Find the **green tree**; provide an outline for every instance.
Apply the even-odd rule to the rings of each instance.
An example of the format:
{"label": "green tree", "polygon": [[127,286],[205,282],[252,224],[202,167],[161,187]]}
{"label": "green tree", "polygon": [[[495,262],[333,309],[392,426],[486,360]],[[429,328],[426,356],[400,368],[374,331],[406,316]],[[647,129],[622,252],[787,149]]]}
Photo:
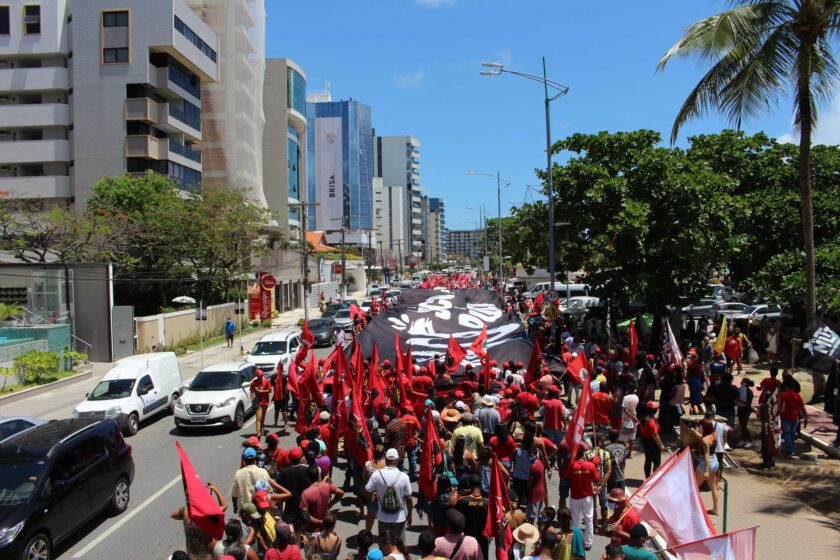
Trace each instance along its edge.
{"label": "green tree", "polygon": [[758,117],[793,86],[795,124],[800,131],[799,154],[799,180],[804,250],[805,306],[807,326],[816,322],[814,219],[811,189],[811,137],[817,121],[817,104],[831,98],[840,73],[834,53],[840,25],[840,0],[732,0],[734,6],[729,10],[691,24],[684,35],[661,59],[658,66],[661,71],[674,58],[695,57],[711,63],[711,67],[690,93],[676,116],[670,140],[675,141],[682,125],[712,109],[718,109],[738,126],[744,119]]}

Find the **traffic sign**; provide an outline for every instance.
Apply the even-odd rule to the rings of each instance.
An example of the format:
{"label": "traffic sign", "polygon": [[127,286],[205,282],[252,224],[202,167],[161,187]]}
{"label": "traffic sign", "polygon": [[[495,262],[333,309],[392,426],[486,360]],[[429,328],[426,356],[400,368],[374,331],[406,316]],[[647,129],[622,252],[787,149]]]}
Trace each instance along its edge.
{"label": "traffic sign", "polygon": [[552,305],[547,308],[543,313],[544,316],[549,319],[554,320],[562,316],[562,314],[558,308]]}
{"label": "traffic sign", "polygon": [[268,290],[272,289],[277,285],[276,278],[272,275],[266,274],[260,278],[260,285],[263,289]]}
{"label": "traffic sign", "polygon": [[560,293],[556,290],[551,290],[546,293],[546,300],[550,303],[555,303],[559,301],[560,297]]}

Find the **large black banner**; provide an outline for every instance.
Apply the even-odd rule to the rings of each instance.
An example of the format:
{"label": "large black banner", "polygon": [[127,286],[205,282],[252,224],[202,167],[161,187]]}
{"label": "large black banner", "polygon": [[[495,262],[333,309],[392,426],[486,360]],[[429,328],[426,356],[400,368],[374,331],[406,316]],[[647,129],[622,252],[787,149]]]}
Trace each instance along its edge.
{"label": "large black banner", "polygon": [[834,365],[836,360],[840,359],[840,336],[827,325],[823,324],[815,329],[810,330],[805,333],[802,346],[797,355],[797,366],[824,373],[828,373]]}
{"label": "large black banner", "polygon": [[[501,363],[510,360],[527,363],[532,351],[532,343],[527,339],[525,329],[521,323],[507,319],[506,313],[500,308],[498,296],[491,291],[478,289],[449,291],[438,289],[430,290],[415,289],[403,291],[400,303],[392,309],[375,317],[359,337],[365,357],[369,356],[375,341],[381,359],[388,359],[393,363],[395,358],[394,333],[398,333],[404,353],[411,342],[413,357],[421,364],[433,359],[435,352],[445,356],[450,335],[466,350],[481,333],[483,326],[487,326],[487,348],[491,359]],[[476,370],[480,372],[480,361],[474,353],[468,352],[464,363],[471,362]],[[560,373],[564,370],[558,360],[550,360],[552,372]]]}

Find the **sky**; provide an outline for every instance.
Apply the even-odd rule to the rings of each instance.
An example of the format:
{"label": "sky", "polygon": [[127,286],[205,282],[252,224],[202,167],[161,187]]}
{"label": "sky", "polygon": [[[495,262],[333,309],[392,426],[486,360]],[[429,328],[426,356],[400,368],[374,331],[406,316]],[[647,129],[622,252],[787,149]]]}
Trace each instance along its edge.
{"label": "sky", "polygon": [[[501,192],[502,215],[507,215],[510,206],[533,197],[528,186],[538,182],[533,169],[545,167],[545,117],[542,84],[511,75],[480,77],[481,61],[499,61],[512,70],[541,74],[541,57],[546,57],[549,79],[570,86],[569,94],[551,103],[551,135],[554,142],[574,133],[654,129],[667,141],[674,118],[685,97],[706,70],[692,59],[674,61],[662,72],[656,73],[657,60],[680,38],[687,24],[726,9],[725,0],[265,0],[268,15],[266,57],[290,57],[306,71],[309,91],[323,90],[328,83],[334,100],[351,98],[372,106],[374,126],[378,135],[411,135],[421,140],[421,183],[424,194],[446,199],[448,229],[472,229],[478,221],[478,213],[465,208],[486,204],[489,217],[497,216],[496,179],[467,172],[497,174],[512,184]],[[771,137],[794,141],[791,99],[781,99],[765,117],[742,126],[747,133],[764,131]],[[815,143],[840,144],[840,102],[822,109]],[[677,145],[685,146],[687,137],[700,133],[715,133],[729,126],[724,118],[714,113],[683,127]]]}

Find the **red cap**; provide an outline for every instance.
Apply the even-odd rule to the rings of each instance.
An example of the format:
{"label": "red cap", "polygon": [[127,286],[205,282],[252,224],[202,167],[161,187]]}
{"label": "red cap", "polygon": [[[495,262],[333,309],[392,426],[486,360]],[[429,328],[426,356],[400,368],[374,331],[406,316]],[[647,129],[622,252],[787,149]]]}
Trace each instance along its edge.
{"label": "red cap", "polygon": [[429,371],[428,367],[424,366],[423,365],[420,369],[420,372],[425,374],[429,372]]}
{"label": "red cap", "polygon": [[522,368],[524,366],[523,362],[519,361],[516,365],[518,368]]}
{"label": "red cap", "polygon": [[260,377],[264,375],[264,372],[260,369],[256,369],[256,373],[255,371],[256,376]]}
{"label": "red cap", "polygon": [[455,398],[459,399],[463,399],[465,396],[464,392],[461,390],[455,390],[453,394]]}
{"label": "red cap", "polygon": [[511,384],[509,388],[512,394],[516,395],[517,394],[521,392],[519,385],[515,384]]}
{"label": "red cap", "polygon": [[279,436],[275,433],[269,433],[266,437],[267,440],[271,440],[277,442],[279,441]]}
{"label": "red cap", "polygon": [[382,367],[390,367],[391,363],[390,364],[390,360],[386,359],[382,361]]}
{"label": "red cap", "polygon": [[656,402],[652,401],[648,401],[645,405],[648,409],[655,410],[656,410],[660,407],[659,406]]}
{"label": "red cap", "polygon": [[559,393],[559,388],[555,385],[551,385],[548,389],[549,392]]}
{"label": "red cap", "polygon": [[267,493],[263,490],[259,490],[254,494],[254,499],[255,503],[258,508],[270,508],[270,501]]}
{"label": "red cap", "polygon": [[245,442],[247,447],[258,447],[260,446],[260,442],[259,438],[255,436],[251,436]]}
{"label": "red cap", "polygon": [[308,448],[310,442],[311,441],[307,439],[303,439],[300,443],[300,447],[302,450]]}
{"label": "red cap", "polygon": [[646,360],[649,361],[654,361],[655,359],[655,357],[651,354],[647,354],[646,356]]}
{"label": "red cap", "polygon": [[471,363],[467,363],[464,367],[465,370],[471,370],[473,369],[473,365]]}
{"label": "red cap", "polygon": [[303,456],[303,450],[299,447],[295,447],[288,452],[288,456],[291,461],[299,461]]}

